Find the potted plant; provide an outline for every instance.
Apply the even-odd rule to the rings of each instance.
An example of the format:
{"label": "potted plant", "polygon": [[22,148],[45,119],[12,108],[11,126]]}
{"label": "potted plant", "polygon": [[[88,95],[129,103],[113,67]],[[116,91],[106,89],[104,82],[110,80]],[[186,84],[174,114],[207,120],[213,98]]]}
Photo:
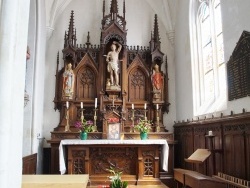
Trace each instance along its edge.
{"label": "potted plant", "polygon": [[152,122],[150,120],[140,119],[139,120],[138,124],[134,126],[134,129],[140,132],[140,136],[142,140],[143,140],[147,139],[147,135],[148,133],[151,129]]}
{"label": "potted plant", "polygon": [[121,177],[122,171],[119,171],[112,167],[108,168],[110,169],[106,169],[112,174],[114,175],[110,176],[109,177],[111,182],[110,184],[110,188],[127,188],[128,186],[128,182],[124,181],[121,180]]}
{"label": "potted plant", "polygon": [[82,140],[86,140],[87,138],[87,136],[89,132],[93,132],[93,121],[89,120],[88,121],[85,119],[80,120],[82,121],[78,121],[75,123],[75,127],[79,129],[80,131],[80,137]]}

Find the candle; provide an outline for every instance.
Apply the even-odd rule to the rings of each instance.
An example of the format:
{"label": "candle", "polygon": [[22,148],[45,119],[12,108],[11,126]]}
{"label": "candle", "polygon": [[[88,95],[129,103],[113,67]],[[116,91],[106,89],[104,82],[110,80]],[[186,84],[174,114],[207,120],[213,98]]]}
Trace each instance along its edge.
{"label": "candle", "polygon": [[208,135],[211,136],[213,135],[213,132],[212,131],[208,131]]}
{"label": "candle", "polygon": [[69,107],[69,103],[70,102],[66,101],[66,106],[67,110]]}
{"label": "candle", "polygon": [[97,108],[97,98],[95,98],[95,108]]}
{"label": "candle", "polygon": [[144,104],[144,109],[148,108],[147,107],[147,103]]}
{"label": "candle", "polygon": [[81,102],[81,109],[83,109],[83,102]]}
{"label": "candle", "polygon": [[132,109],[134,109],[134,104],[132,104]]}
{"label": "candle", "polygon": [[157,103],[156,107],[157,111],[159,109],[159,105]]}

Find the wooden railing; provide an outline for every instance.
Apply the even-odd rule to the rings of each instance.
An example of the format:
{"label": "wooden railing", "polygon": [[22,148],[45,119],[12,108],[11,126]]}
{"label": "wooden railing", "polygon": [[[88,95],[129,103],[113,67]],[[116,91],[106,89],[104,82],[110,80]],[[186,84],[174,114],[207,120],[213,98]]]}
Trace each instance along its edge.
{"label": "wooden railing", "polygon": [[227,183],[227,187],[230,188],[249,188],[250,186],[250,181],[245,180],[231,176],[220,172],[219,171],[217,176],[212,176],[217,179],[218,179]]}

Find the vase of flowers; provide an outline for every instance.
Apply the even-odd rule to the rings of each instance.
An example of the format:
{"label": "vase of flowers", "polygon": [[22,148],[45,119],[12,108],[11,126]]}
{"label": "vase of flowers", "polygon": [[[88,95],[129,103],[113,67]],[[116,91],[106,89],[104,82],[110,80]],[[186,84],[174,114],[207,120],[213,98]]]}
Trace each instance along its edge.
{"label": "vase of flowers", "polygon": [[80,139],[82,140],[86,140],[89,132],[93,132],[93,121],[89,120],[88,121],[85,119],[80,120],[82,121],[78,121],[75,123],[75,127],[79,129],[80,133]]}
{"label": "vase of flowers", "polygon": [[122,171],[116,170],[115,168],[111,167],[108,169],[106,170],[108,171],[112,174],[114,175],[110,176],[109,177],[109,178],[111,182],[110,184],[110,188],[127,188],[128,186],[128,182],[124,181],[121,180],[121,177]]}
{"label": "vase of flowers", "polygon": [[149,131],[151,130],[151,126],[152,124],[150,120],[144,120],[146,119],[142,120],[144,119],[139,119],[139,120],[138,124],[134,126],[134,129],[140,132],[140,137],[142,140],[146,140],[148,136],[147,136]]}

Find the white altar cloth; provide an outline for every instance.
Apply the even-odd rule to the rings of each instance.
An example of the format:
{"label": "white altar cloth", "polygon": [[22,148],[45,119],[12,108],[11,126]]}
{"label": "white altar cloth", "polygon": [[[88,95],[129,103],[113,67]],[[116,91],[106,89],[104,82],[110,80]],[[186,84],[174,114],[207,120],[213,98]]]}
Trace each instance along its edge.
{"label": "white altar cloth", "polygon": [[65,155],[64,145],[103,145],[107,144],[124,145],[149,145],[162,145],[162,154],[161,158],[162,168],[164,171],[168,171],[168,165],[169,147],[167,141],[163,139],[158,139],[138,140],[108,140],[104,139],[96,140],[88,140],[68,139],[64,139],[66,140],[61,140],[59,147],[59,160],[60,170],[61,174],[65,174],[66,170]]}

